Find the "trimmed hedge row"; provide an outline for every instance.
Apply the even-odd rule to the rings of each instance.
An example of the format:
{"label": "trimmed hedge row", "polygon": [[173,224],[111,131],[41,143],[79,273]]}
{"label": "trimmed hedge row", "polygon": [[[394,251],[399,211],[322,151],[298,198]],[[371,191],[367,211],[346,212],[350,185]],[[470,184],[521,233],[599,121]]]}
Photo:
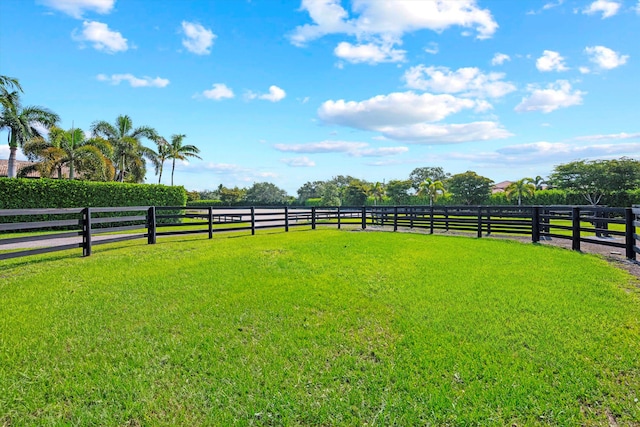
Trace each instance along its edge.
{"label": "trimmed hedge row", "polygon": [[212,199],[208,200],[203,200],[189,201],[186,206],[195,207],[207,207],[220,206],[224,206],[223,202],[221,200],[215,199]]}
{"label": "trimmed hedge row", "polygon": [[[44,179],[18,179],[0,178],[0,209],[60,208],[99,207],[150,206],[184,206],[186,202],[186,192],[184,188],[150,184],[134,184],[114,182],[99,182],[68,180]],[[38,215],[37,218],[30,216],[29,221],[43,221],[63,219],[61,215]],[[0,217],[0,222],[13,222],[27,219],[12,217]],[[127,216],[133,214],[128,212],[110,213],[109,216]]]}

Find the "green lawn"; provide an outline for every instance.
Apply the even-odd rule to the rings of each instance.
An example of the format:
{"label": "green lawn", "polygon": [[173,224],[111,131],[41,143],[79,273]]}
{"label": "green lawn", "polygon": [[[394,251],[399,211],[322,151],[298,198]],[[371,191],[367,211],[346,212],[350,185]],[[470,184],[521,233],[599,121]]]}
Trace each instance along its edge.
{"label": "green lawn", "polygon": [[513,425],[609,425],[610,416],[621,426],[640,422],[640,292],[630,276],[595,257],[556,248],[497,240],[417,234],[341,231],[325,229],[246,234],[165,238],[150,246],[138,241],[95,247],[93,256],[81,259],[74,251],[0,262],[0,425]]}

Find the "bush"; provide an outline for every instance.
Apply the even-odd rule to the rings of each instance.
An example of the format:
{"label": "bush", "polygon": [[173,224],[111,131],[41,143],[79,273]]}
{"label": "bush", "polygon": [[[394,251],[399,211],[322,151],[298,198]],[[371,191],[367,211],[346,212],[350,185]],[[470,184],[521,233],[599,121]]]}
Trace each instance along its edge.
{"label": "bush", "polygon": [[203,200],[191,201],[187,202],[187,206],[194,207],[209,207],[220,206],[224,206],[223,202],[221,200],[215,199],[211,199],[207,200]]}

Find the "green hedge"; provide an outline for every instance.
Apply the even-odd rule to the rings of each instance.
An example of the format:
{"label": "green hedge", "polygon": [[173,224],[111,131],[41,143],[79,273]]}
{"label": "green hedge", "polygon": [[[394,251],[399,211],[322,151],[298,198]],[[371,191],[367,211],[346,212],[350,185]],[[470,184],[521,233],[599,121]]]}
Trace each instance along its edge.
{"label": "green hedge", "polygon": [[[186,201],[186,190],[182,187],[172,187],[161,185],[120,183],[116,182],[98,182],[67,180],[43,179],[18,179],[0,178],[0,209],[60,208],[103,207],[148,206],[184,206]],[[0,217],[0,222],[31,221],[44,221],[56,219],[64,219],[59,215],[38,215],[37,217],[31,216],[23,218],[9,217]],[[139,215],[141,213],[120,212],[108,214],[111,216]]]}
{"label": "green hedge", "polygon": [[205,207],[224,206],[223,202],[221,200],[215,199],[211,199],[209,200],[205,200],[189,201],[186,206],[195,207]]}

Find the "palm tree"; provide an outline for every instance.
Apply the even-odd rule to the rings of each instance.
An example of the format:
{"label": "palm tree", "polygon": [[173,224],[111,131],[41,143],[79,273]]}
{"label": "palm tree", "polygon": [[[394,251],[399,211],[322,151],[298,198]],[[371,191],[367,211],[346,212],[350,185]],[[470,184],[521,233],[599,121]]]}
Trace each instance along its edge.
{"label": "palm tree", "polygon": [[510,184],[505,188],[505,192],[508,200],[510,200],[515,193],[518,197],[518,205],[520,206],[522,203],[522,196],[533,196],[536,190],[536,187],[532,178],[523,178]]}
{"label": "palm tree", "polygon": [[201,159],[201,157],[197,155],[200,151],[198,148],[192,145],[182,145],[182,141],[187,136],[183,134],[174,134],[169,145],[169,155],[167,158],[172,160],[171,185],[174,186],[174,176],[175,164],[176,160],[185,160],[188,158],[196,158]]}
{"label": "palm tree", "polygon": [[442,182],[438,180],[433,180],[428,178],[420,183],[419,188],[417,195],[421,197],[429,197],[430,206],[433,206],[434,201],[436,201],[440,196],[445,194],[446,191]]}
{"label": "palm tree", "polygon": [[111,124],[105,121],[94,122],[91,127],[91,131],[94,137],[98,136],[107,140],[113,148],[112,160],[116,168],[115,179],[119,182],[143,182],[146,172],[145,158],[149,160],[155,165],[157,164],[157,154],[151,149],[142,145],[140,139],[144,137],[154,141],[159,138],[153,128],[145,126],[139,127],[134,129],[131,118],[126,115],[121,115],[116,118],[115,124]]}
{"label": "palm tree", "polygon": [[378,203],[376,202],[381,202],[385,194],[385,191],[384,184],[379,182],[377,182],[371,187],[370,192],[374,199],[374,204]]}
{"label": "palm tree", "polygon": [[542,190],[547,183],[541,176],[536,176],[532,181],[535,187],[535,190]]}
{"label": "palm tree", "polygon": [[11,88],[16,91],[23,92],[23,90],[18,80],[18,79],[2,75],[0,75],[0,96],[4,96],[4,95],[9,93],[7,88]]}
{"label": "palm tree", "polygon": [[37,164],[22,169],[20,173],[24,175],[33,169],[39,170],[42,176],[52,176],[57,169],[58,178],[62,178],[62,168],[66,165],[69,169],[69,179],[74,179],[76,170],[85,178],[100,181],[112,180],[114,175],[114,167],[109,157],[112,151],[111,145],[106,141],[100,138],[87,139],[84,132],[80,129],[65,131],[54,126],[50,131],[48,140],[41,137],[32,139],[25,144],[23,150],[30,160],[39,162]]}
{"label": "palm tree", "polygon": [[170,158],[171,152],[171,148],[169,144],[164,137],[159,136],[155,141],[157,145],[158,149],[156,157],[157,161],[155,165],[156,167],[156,174],[159,175],[158,183],[160,185],[163,171],[164,162]]}
{"label": "palm tree", "polygon": [[[32,106],[22,107],[18,90],[21,90],[17,80],[2,76],[0,94],[0,102],[2,110],[0,117],[0,130],[8,130],[8,142],[10,149],[10,154],[8,164],[8,177],[12,178],[16,177],[16,154],[18,147],[23,146],[26,142],[35,137],[41,137],[41,130],[50,128],[55,125],[59,120],[59,116],[53,112],[45,108],[37,106]],[[7,91],[6,86],[11,86],[19,89],[12,92]]]}

